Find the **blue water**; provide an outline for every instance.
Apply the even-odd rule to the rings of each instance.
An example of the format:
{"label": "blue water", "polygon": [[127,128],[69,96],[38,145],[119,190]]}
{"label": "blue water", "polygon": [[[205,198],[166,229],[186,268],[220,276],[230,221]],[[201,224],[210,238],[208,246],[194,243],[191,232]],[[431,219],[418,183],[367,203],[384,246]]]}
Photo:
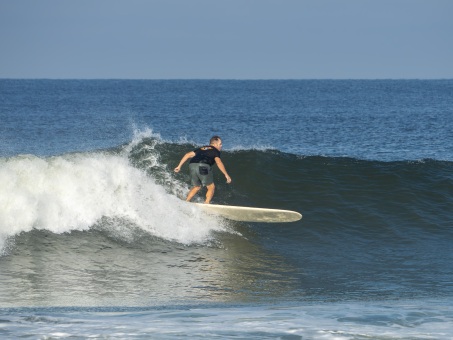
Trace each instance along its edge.
{"label": "blue water", "polygon": [[362,159],[385,160],[415,160],[429,158],[440,160],[452,160],[452,104],[453,82],[449,80],[430,81],[412,80],[343,81],[339,80],[287,81],[154,81],[0,80],[1,119],[1,154],[7,156],[22,153],[49,155],[111,147],[130,141],[134,130],[150,127],[165,140],[174,141],[186,140],[203,145],[211,134],[222,134],[228,149],[240,148],[267,147],[302,155],[344,156]]}
{"label": "blue water", "polygon": [[[236,81],[204,80],[139,81],[115,80],[0,80],[0,336],[7,338],[55,338],[80,337],[136,338],[221,337],[225,338],[342,339],[450,339],[453,332],[453,277],[451,245],[453,241],[453,80]],[[215,176],[217,188],[213,203],[281,208],[301,211],[304,219],[290,224],[238,223],[206,215],[180,200],[189,190],[187,166],[177,175],[172,171],[184,153],[208,141],[214,133],[223,137],[222,158],[234,182],[228,186],[218,170]]]}

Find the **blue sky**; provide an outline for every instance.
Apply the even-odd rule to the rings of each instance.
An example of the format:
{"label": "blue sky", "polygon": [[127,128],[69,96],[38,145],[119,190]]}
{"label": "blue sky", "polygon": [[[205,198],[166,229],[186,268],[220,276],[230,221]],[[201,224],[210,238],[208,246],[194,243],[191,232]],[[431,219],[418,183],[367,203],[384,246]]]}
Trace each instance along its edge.
{"label": "blue sky", "polygon": [[79,78],[166,79],[309,79],[453,78],[453,0],[447,0],[72,0],[0,0],[0,78]]}

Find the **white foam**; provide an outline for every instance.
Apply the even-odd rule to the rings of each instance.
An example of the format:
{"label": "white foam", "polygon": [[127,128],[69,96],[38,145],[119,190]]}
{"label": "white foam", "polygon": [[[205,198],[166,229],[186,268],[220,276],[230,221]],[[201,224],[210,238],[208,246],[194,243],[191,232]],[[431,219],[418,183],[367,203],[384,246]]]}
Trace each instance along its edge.
{"label": "white foam", "polygon": [[69,155],[45,159],[29,155],[0,160],[0,252],[6,238],[35,228],[48,230],[55,233],[62,233],[77,230],[88,230],[104,217],[123,219],[159,237],[186,244],[204,242],[209,239],[212,230],[224,230],[220,222],[214,218],[202,214],[193,206],[168,193],[143,172],[129,164],[127,157],[102,153]]}
{"label": "white foam", "polygon": [[245,146],[241,144],[236,144],[232,146],[227,148],[226,150],[231,152],[246,151],[260,151],[277,150],[276,148],[270,145],[261,145],[255,144],[257,145],[251,145]]}
{"label": "white foam", "polygon": [[87,311],[61,311],[53,312],[48,309],[41,312],[39,318],[26,316],[31,312],[10,312],[2,315],[2,319],[9,320],[3,323],[4,329],[17,338],[33,336],[43,338],[50,334],[79,338],[105,337],[134,338],[198,338],[202,337],[217,338],[284,338],[342,340],[365,339],[422,339],[451,340],[452,329],[451,300],[442,302],[414,300],[408,306],[398,301],[390,302],[367,302],[337,303],[319,302],[312,305],[302,304],[297,306],[285,305],[264,305],[256,307],[207,307],[176,309],[164,308],[127,311],[129,310]]}
{"label": "white foam", "polygon": [[133,137],[131,142],[127,145],[123,151],[127,152],[126,153],[130,152],[133,148],[143,141],[143,139],[148,138],[153,138],[157,141],[163,141],[160,134],[158,133],[154,133],[151,127],[144,127],[143,129],[139,129],[134,123],[133,130]]}

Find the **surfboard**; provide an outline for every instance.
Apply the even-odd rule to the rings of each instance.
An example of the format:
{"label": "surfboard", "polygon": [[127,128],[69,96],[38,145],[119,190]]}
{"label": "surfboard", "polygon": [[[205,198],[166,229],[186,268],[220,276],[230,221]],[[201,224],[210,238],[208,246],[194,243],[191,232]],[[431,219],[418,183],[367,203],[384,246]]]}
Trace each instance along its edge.
{"label": "surfboard", "polygon": [[231,220],[247,222],[281,223],[284,222],[294,222],[299,220],[303,217],[301,214],[295,211],[275,209],[261,208],[239,206],[217,205],[213,204],[193,203],[203,211],[209,214],[218,215]]}

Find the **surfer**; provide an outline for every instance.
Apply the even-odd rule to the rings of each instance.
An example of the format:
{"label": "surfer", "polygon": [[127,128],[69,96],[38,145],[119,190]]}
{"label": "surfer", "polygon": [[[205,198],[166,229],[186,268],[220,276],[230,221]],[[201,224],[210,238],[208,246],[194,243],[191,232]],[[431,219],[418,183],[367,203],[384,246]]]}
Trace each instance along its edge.
{"label": "surfer", "polygon": [[184,155],[179,164],[174,170],[177,174],[181,169],[182,165],[190,158],[189,166],[191,181],[193,186],[189,192],[186,201],[190,201],[198,192],[202,186],[206,186],[207,190],[205,203],[209,204],[214,194],[215,188],[213,177],[212,167],[215,163],[225,176],[227,183],[231,183],[231,179],[227,172],[223,163],[220,158],[220,153],[222,146],[222,139],[218,136],[213,136],[210,140],[210,145],[201,147]]}

